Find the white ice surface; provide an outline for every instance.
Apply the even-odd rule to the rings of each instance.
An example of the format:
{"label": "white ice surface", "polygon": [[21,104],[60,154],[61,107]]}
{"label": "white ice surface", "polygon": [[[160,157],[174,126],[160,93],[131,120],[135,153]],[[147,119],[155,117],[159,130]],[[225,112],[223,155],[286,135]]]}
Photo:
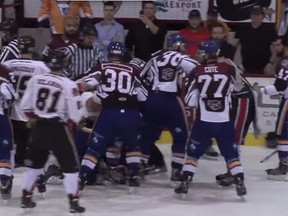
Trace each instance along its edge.
{"label": "white ice surface", "polygon": [[[166,176],[151,177],[144,182],[138,194],[132,195],[128,194],[126,187],[121,186],[93,186],[87,187],[84,191],[80,202],[88,210],[82,215],[89,216],[178,216],[270,216],[288,216],[288,182],[279,182],[266,180],[266,175],[264,170],[268,168],[274,168],[278,162],[277,155],[262,165],[258,162],[274,150],[259,147],[244,147],[242,153],[243,162],[246,176],[246,183],[248,187],[248,194],[246,197],[246,201],[242,201],[236,194],[234,187],[231,187],[222,189],[217,186],[214,179],[215,175],[225,171],[225,165],[222,158],[217,161],[210,161],[202,159],[199,163],[199,168],[195,178],[194,183],[190,190],[186,200],[181,200],[175,196],[168,180]],[[46,200],[42,199],[36,191],[33,199],[37,202],[37,206],[32,212],[25,212],[19,207],[20,201],[22,178],[23,169],[17,169],[15,173],[15,178],[13,188],[13,197],[6,206],[0,202],[0,216],[16,216],[20,215],[43,216],[61,216],[69,215],[67,210],[68,206],[63,186],[61,184],[57,185],[47,185]],[[161,150],[165,153],[167,162],[170,161],[170,145],[160,145]]]}

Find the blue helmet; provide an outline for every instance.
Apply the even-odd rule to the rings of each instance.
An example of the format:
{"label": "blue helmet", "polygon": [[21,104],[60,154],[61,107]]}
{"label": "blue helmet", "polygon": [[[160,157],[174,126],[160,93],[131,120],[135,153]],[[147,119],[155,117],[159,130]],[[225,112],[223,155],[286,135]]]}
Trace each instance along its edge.
{"label": "blue helmet", "polygon": [[205,54],[209,54],[218,55],[220,50],[220,45],[217,41],[213,40],[207,40],[203,42],[199,45],[200,46],[198,48],[202,51],[206,52],[205,53]]}
{"label": "blue helmet", "polygon": [[167,48],[171,48],[174,43],[175,43],[179,46],[180,45],[185,45],[187,42],[185,38],[181,35],[177,33],[170,33],[172,34],[168,35],[167,40]]}
{"label": "blue helmet", "polygon": [[125,51],[125,47],[124,47],[123,43],[115,41],[112,41],[108,46],[108,53],[111,54],[115,55],[119,55],[123,56]]}

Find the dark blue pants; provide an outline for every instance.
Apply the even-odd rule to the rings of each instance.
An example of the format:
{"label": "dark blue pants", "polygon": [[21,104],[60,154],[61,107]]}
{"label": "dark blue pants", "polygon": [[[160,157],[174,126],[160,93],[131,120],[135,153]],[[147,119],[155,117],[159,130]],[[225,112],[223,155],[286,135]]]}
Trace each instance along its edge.
{"label": "dark blue pants", "polygon": [[196,170],[198,160],[204,153],[210,140],[214,137],[217,142],[221,153],[225,159],[227,165],[232,175],[239,175],[244,178],[243,175],[243,169],[239,157],[238,145],[236,144],[235,135],[234,122],[230,121],[230,122],[217,123],[205,122],[197,119],[194,123],[187,147],[187,157],[183,171],[188,175],[193,175]]}
{"label": "dark blue pants", "polygon": [[140,141],[141,151],[144,157],[150,157],[152,147],[159,137],[163,129],[166,128],[171,132],[173,138],[172,151],[173,154],[172,159],[172,168],[182,168],[183,162],[184,162],[185,150],[188,134],[186,112],[183,104],[181,100],[177,95],[172,93],[156,92],[150,92],[147,100],[145,104],[145,112],[143,120],[143,127],[141,127],[140,137]]}
{"label": "dark blue pants", "polygon": [[91,172],[94,168],[100,158],[104,156],[109,146],[114,145],[115,137],[120,138],[123,143],[125,149],[127,166],[129,170],[132,175],[138,175],[138,171],[140,159],[140,150],[137,144],[137,138],[139,134],[139,129],[141,117],[139,111],[135,109],[104,108],[101,112],[94,127],[91,135],[88,142],[88,149],[82,161],[80,174]]}
{"label": "dark blue pants", "polygon": [[12,175],[11,153],[11,152],[13,148],[13,132],[11,123],[9,117],[6,115],[0,115],[0,177],[1,179],[9,177]]}

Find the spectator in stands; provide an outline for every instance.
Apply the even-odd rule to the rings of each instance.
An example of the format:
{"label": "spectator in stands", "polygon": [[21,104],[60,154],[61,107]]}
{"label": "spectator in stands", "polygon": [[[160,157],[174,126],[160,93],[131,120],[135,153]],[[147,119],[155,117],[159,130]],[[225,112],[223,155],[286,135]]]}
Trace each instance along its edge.
{"label": "spectator in stands", "polygon": [[45,47],[42,53],[42,57],[44,61],[48,60],[48,58],[49,50],[52,49],[52,50],[62,48],[74,43],[78,43],[80,40],[78,32],[79,26],[79,20],[76,18],[69,16],[68,16],[64,18],[64,34],[59,37],[57,37],[53,38],[51,42],[47,45]]}
{"label": "spectator in stands", "polygon": [[180,31],[179,33],[186,38],[187,42],[187,51],[186,49],[187,54],[193,57],[195,57],[198,47],[201,43],[202,42],[208,39],[209,39],[210,35],[208,29],[204,24],[201,18],[201,15],[199,11],[195,9],[194,9],[189,12],[189,17],[188,15],[189,20],[188,27],[181,30]]}
{"label": "spectator in stands", "polygon": [[114,19],[115,14],[116,10],[116,7],[113,1],[109,1],[104,3],[103,14],[104,12],[104,19],[100,22],[95,25],[96,28],[98,32],[98,41],[96,41],[100,43],[100,48],[102,51],[106,59],[108,58],[107,48],[111,41],[118,41],[123,43],[124,41],[124,27]]}
{"label": "spectator in stands", "polygon": [[271,56],[270,47],[271,43],[276,40],[277,36],[276,30],[274,26],[270,24],[262,23],[265,15],[263,9],[258,6],[253,6],[251,13],[251,23],[244,25],[239,26],[236,32],[235,37],[237,39],[236,45],[240,42],[241,46],[241,50],[242,64],[246,73],[257,74],[264,74],[264,68],[269,61]]}
{"label": "spectator in stands", "polygon": [[220,23],[216,22],[210,26],[211,32],[211,38],[214,40],[218,41],[221,46],[219,56],[222,57],[228,58],[232,60],[234,59],[235,51],[236,51],[234,46],[227,42],[226,31],[225,27]]}
{"label": "spectator in stands", "polygon": [[229,32],[229,28],[227,24],[219,20],[218,19],[218,10],[216,6],[211,6],[213,7],[209,7],[207,13],[207,19],[205,23],[205,24],[210,32],[211,32],[212,28],[215,23],[220,23],[223,27],[224,31],[224,35],[228,38]]}
{"label": "spectator in stands", "polygon": [[285,55],[286,58],[287,56],[287,49],[285,49],[286,40],[283,40],[283,38],[279,38],[274,42],[273,42],[270,48],[271,48],[271,56],[269,62],[265,67],[264,69],[264,73],[267,75],[273,75],[278,72],[281,68],[281,63]]}
{"label": "spectator in stands", "polygon": [[45,22],[49,17],[50,21],[50,25],[52,33],[52,34],[57,35],[61,34],[60,35],[64,33],[64,18],[67,16],[71,16],[79,19],[79,15],[80,9],[82,9],[85,15],[85,17],[89,19],[92,18],[93,12],[91,7],[90,6],[89,1],[68,1],[46,0],[42,0],[42,6],[39,12],[38,20],[38,24],[39,28],[41,28],[45,26]]}
{"label": "spectator in stands", "polygon": [[130,29],[127,35],[126,40],[126,45],[128,49],[132,52],[134,49],[134,56],[139,58],[145,61],[147,61],[151,58],[151,54],[159,50],[163,49],[164,42],[166,33],[166,26],[160,21],[156,17],[156,4],[152,1],[144,1],[143,4],[143,11],[140,11],[140,21],[134,24]]}

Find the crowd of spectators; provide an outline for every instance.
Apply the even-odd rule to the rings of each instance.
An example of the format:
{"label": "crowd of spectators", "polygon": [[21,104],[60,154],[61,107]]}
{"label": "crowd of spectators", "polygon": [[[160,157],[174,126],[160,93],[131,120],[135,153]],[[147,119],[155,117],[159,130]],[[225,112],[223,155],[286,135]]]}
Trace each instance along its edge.
{"label": "crowd of spectators", "polygon": [[[93,46],[100,50],[103,58],[107,60],[107,46],[112,41],[117,41],[124,42],[127,49],[127,55],[137,57],[145,61],[149,60],[152,54],[157,51],[164,48],[165,37],[168,29],[164,22],[157,18],[157,9],[154,1],[145,1],[139,15],[139,20],[131,24],[127,34],[125,33],[124,26],[115,20],[116,6],[113,1],[108,1],[104,2],[103,11],[103,20],[95,24],[91,18],[94,16],[93,11],[88,1],[75,2],[67,3],[66,1],[44,0],[41,8],[39,12],[38,23],[38,27],[42,28],[49,19],[51,30],[53,37],[52,41],[48,47],[53,48],[58,46],[62,47],[77,43],[81,44],[81,34],[75,37],[76,33],[70,34],[64,31],[70,25],[74,32],[73,25],[80,29],[88,23],[94,26],[95,30]],[[233,40],[233,44],[229,43],[230,30],[227,24],[219,20],[217,7],[214,6],[207,9],[207,19],[204,21],[199,10],[193,9],[187,15],[187,27],[178,30],[187,40],[187,54],[194,57],[201,42],[210,38],[217,40],[221,45],[221,50],[220,55],[233,60],[236,50],[240,47],[241,65],[244,73],[255,74],[263,74],[272,75],[277,69],[280,60],[285,53],[284,45],[288,42],[277,36],[277,32],[274,24],[263,22],[265,15],[265,10],[257,6],[253,7],[251,11],[251,22],[237,25],[237,27],[232,30],[236,32]],[[84,22],[79,23],[79,10],[83,10],[85,17]],[[47,53],[47,45],[42,55]],[[55,7],[59,8],[56,11]]]}

